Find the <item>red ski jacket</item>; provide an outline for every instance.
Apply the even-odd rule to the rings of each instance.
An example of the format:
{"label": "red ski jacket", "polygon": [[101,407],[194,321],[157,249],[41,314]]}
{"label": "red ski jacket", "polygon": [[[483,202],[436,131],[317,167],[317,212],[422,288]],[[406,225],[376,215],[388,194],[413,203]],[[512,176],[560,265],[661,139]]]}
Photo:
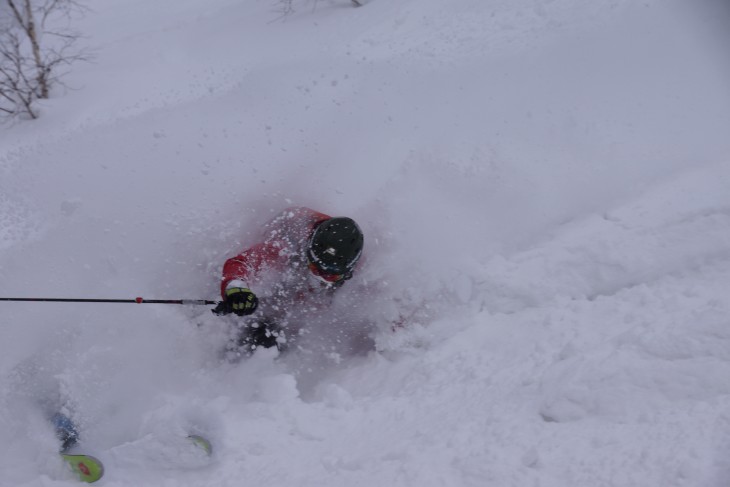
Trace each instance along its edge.
{"label": "red ski jacket", "polygon": [[[227,285],[234,280],[240,280],[257,295],[262,291],[272,293],[276,292],[281,293],[281,286],[287,287],[290,291],[300,294],[306,290],[305,279],[308,272],[305,255],[306,245],[316,225],[332,217],[302,206],[288,209],[265,225],[265,233],[263,241],[254,245],[226,261],[223,268],[221,286],[221,294],[224,299]],[[280,286],[277,291],[273,286]]]}

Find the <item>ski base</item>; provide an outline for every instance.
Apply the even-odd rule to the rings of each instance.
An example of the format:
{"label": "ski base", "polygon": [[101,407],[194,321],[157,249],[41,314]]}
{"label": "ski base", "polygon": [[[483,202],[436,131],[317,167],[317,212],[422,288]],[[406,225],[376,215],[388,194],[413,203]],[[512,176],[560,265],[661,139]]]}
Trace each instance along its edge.
{"label": "ski base", "polygon": [[102,478],[104,471],[103,463],[96,458],[88,455],[66,454],[61,453],[60,455],[82,482],[92,483]]}

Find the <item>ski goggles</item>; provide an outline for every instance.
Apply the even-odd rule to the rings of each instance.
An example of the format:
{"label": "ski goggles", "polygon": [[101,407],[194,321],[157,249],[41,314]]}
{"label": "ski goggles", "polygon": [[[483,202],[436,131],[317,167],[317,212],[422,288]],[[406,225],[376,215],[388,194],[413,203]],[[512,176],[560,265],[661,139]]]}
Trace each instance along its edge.
{"label": "ski goggles", "polygon": [[342,280],[345,278],[345,274],[334,274],[326,273],[320,270],[314,263],[310,261],[308,265],[309,270],[317,277],[325,281],[330,283],[334,283]]}

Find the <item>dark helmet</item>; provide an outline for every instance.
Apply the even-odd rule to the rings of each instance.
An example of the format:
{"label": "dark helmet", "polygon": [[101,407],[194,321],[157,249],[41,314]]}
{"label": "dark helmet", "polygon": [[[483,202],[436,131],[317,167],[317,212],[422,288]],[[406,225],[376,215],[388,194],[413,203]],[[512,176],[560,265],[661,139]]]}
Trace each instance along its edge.
{"label": "dark helmet", "polygon": [[319,224],[315,229],[309,241],[307,252],[308,259],[319,271],[329,274],[349,274],[359,259],[363,248],[364,238],[361,230],[355,221],[346,217],[334,217]]}

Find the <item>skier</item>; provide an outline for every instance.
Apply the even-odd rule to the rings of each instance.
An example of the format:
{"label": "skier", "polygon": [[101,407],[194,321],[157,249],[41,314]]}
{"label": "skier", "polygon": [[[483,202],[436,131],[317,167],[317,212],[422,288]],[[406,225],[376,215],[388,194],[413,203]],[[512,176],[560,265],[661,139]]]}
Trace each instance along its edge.
{"label": "skier", "polygon": [[263,240],[226,261],[222,271],[221,294],[224,300],[212,311],[217,314],[233,313],[240,316],[251,316],[239,324],[239,334],[230,350],[243,349],[244,353],[250,353],[258,347],[285,349],[287,344],[296,336],[307,319],[329,306],[336,290],[352,277],[363,250],[364,238],[361,230],[355,221],[347,217],[333,217],[305,207],[295,207],[286,210],[265,225]]}

